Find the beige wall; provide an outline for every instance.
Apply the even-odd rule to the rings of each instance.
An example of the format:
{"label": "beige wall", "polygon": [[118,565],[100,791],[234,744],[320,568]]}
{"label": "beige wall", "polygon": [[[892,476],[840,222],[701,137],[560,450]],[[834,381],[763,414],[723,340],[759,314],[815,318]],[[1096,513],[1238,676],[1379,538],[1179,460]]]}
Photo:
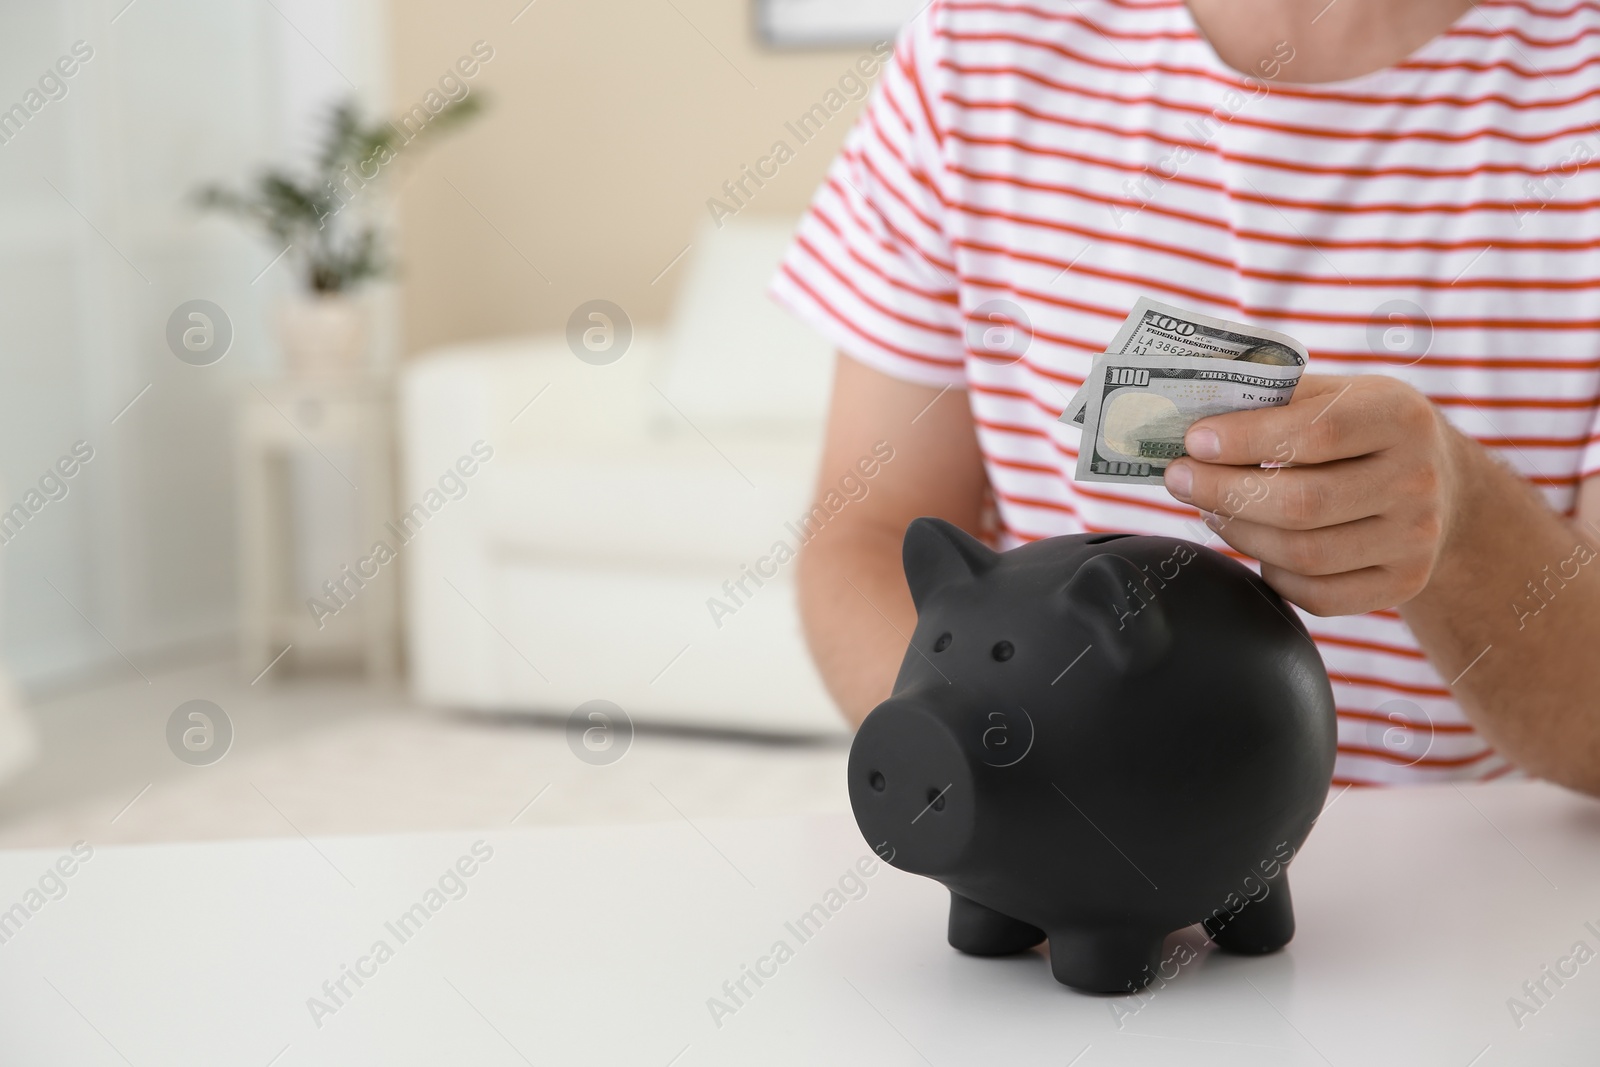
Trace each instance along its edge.
{"label": "beige wall", "polygon": [[561,328],[576,305],[597,297],[616,301],[640,324],[662,319],[682,273],[682,261],[655,285],[651,284],[708,216],[706,200],[783,138],[796,154],[749,202],[748,212],[797,216],[809,199],[860,106],[853,101],[804,146],[783,126],[823,99],[869,45],[841,51],[772,52],[756,43],[751,0],[537,0],[512,24],[523,0],[393,0],[396,111],[410,107],[480,38],[494,48],[494,56],[469,83],[489,99],[489,109],[470,129],[438,143],[406,174],[400,191],[402,286],[406,348],[413,352],[447,341]]}

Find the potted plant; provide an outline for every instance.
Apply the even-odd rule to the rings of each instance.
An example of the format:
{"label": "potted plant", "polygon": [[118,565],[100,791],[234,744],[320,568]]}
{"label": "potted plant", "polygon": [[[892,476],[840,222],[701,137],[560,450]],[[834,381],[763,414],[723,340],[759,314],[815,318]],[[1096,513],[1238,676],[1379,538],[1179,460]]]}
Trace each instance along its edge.
{"label": "potted plant", "polygon": [[354,377],[361,373],[368,333],[367,313],[354,295],[362,284],[390,273],[376,193],[401,156],[416,145],[462,123],[481,110],[481,97],[473,95],[448,102],[413,131],[411,121],[366,123],[353,103],[345,102],[333,107],[310,173],[302,177],[285,169],[265,169],[243,190],[210,183],[195,192],[198,206],[246,220],[267,235],[277,253],[295,263],[303,286],[280,308],[278,326],[290,377],[324,379]]}

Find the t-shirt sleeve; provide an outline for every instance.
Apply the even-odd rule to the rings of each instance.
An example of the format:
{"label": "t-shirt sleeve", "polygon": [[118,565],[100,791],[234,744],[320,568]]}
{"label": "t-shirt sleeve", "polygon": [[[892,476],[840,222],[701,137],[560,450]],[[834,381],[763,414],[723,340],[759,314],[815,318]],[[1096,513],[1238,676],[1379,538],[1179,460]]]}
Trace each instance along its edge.
{"label": "t-shirt sleeve", "polygon": [[965,349],[952,252],[946,231],[947,202],[942,194],[942,143],[930,106],[938,68],[931,50],[938,43],[931,26],[938,4],[913,21],[901,35],[861,115],[809,207],[771,285],[770,294],[851,357],[895,377],[933,386],[963,386]]}

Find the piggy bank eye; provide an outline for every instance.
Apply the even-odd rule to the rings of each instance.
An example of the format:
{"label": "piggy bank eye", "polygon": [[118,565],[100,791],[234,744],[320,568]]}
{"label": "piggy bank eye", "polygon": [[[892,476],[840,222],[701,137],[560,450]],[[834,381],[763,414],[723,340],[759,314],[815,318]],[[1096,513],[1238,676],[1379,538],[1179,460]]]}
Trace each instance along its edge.
{"label": "piggy bank eye", "polygon": [[941,652],[948,648],[952,641],[952,635],[947,632],[940,635],[933,644],[933,650],[936,652]]}
{"label": "piggy bank eye", "polygon": [[1008,641],[1000,641],[993,646],[991,653],[993,659],[999,662],[1003,662],[1009,660],[1014,654],[1015,649],[1012,643]]}

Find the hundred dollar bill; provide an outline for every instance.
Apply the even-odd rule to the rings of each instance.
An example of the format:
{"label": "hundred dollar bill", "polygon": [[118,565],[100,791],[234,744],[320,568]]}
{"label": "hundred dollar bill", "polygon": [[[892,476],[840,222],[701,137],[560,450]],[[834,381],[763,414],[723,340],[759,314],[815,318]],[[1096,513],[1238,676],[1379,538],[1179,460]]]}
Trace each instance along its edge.
{"label": "hundred dollar bill", "polygon": [[[1292,337],[1279,332],[1188,311],[1142,296],[1107,347],[1106,354],[1150,356],[1183,356],[1237,361],[1272,366],[1304,366],[1307,361],[1307,349]],[[1080,427],[1084,425],[1085,410],[1091,398],[1091,384],[1097,381],[1092,374],[1069,402],[1059,421]]]}
{"label": "hundred dollar bill", "polygon": [[1186,454],[1183,438],[1190,424],[1215,414],[1288,403],[1304,368],[1299,365],[1254,364],[1179,356],[1121,356],[1104,354],[1096,358],[1087,386],[1093,385],[1075,476],[1077,480],[1134,484],[1161,484],[1168,463]]}

